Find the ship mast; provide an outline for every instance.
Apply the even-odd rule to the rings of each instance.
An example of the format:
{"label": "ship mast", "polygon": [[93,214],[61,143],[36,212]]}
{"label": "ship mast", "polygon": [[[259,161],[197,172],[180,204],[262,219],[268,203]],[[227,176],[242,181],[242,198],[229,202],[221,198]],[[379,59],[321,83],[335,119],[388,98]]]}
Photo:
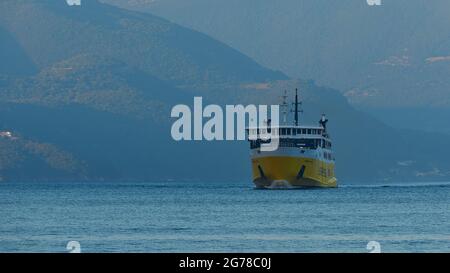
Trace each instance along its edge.
{"label": "ship mast", "polygon": [[294,105],[295,110],[294,111],[294,125],[297,126],[298,126],[299,122],[299,113],[303,112],[300,108],[299,110],[299,105],[302,105],[302,102],[299,102],[298,97],[298,90],[296,87],[295,94],[295,102],[293,103]]}

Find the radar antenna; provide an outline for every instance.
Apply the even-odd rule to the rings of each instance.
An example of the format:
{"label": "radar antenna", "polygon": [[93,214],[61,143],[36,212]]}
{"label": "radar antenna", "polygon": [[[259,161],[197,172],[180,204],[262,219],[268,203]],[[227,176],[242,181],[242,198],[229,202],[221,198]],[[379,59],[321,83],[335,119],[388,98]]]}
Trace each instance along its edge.
{"label": "radar antenna", "polygon": [[319,122],[319,123],[324,129],[324,133],[326,133],[327,129],[327,127],[328,119],[327,119],[325,114],[322,114],[322,116]]}

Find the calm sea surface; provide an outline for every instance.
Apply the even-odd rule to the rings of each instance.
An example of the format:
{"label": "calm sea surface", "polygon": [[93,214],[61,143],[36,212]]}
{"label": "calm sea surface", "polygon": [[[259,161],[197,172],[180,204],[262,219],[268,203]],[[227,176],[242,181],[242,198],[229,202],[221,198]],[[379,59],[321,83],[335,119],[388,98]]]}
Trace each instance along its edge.
{"label": "calm sea surface", "polygon": [[0,184],[0,252],[67,252],[66,246],[69,241],[79,241],[82,252],[369,252],[366,248],[369,241],[380,242],[382,252],[450,252],[450,184],[398,186],[344,186],[338,189],[316,190],[254,190],[251,184],[184,183],[168,182],[124,184],[113,183],[31,184]]}

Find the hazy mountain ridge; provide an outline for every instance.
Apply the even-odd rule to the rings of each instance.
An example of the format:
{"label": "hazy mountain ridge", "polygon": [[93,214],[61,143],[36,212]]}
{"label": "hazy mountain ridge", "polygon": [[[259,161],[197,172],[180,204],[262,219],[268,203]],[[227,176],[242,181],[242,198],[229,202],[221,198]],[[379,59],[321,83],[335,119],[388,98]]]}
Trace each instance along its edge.
{"label": "hazy mountain ridge", "polygon": [[[79,54],[89,54],[112,58],[128,63],[160,79],[183,84],[201,81],[215,83],[223,81],[254,81],[280,79],[287,79],[283,74],[271,71],[260,66],[249,58],[232,49],[201,34],[178,26],[158,17],[124,10],[101,4],[94,0],[88,1],[79,7],[70,7],[64,1],[44,0],[40,1],[26,0],[17,1],[5,0],[0,5],[0,21],[6,30],[12,32],[32,61],[41,69]],[[28,24],[29,21],[35,21],[33,25]]]}
{"label": "hazy mountain ridge", "polygon": [[448,35],[450,2],[443,0],[430,1],[422,0],[384,0],[382,6],[369,6],[364,0],[340,1],[318,0],[286,0],[282,1],[256,0],[242,1],[238,0],[220,1],[198,0],[185,1],[179,0],[148,1],[144,0],[102,0],[121,6],[151,12],[181,24],[206,33],[240,50],[266,66],[278,69],[293,77],[310,78],[322,84],[339,88],[355,104],[362,106],[381,107],[449,107],[450,69],[450,40]]}
{"label": "hazy mountain ridge", "polygon": [[0,142],[0,181],[8,181],[12,179],[16,181],[41,181],[47,179],[65,181],[82,180],[86,174],[84,165],[73,157],[71,153],[61,149],[50,143],[44,143],[33,140],[27,139],[20,135],[16,135],[15,131],[10,137],[5,135],[11,132],[5,131],[1,131]]}
{"label": "hazy mountain ridge", "polygon": [[[46,152],[32,153],[19,147],[13,148],[15,142],[3,141],[10,148],[0,150],[3,159],[0,174],[5,181],[29,180],[40,181],[81,180],[96,181],[146,181],[165,180],[241,181],[250,178],[250,165],[247,142],[174,142],[170,135],[170,110],[173,105],[181,103],[192,105],[193,95],[203,95],[206,103],[221,104],[278,103],[282,91],[299,87],[305,102],[305,114],[303,121],[315,124],[322,113],[328,113],[338,162],[338,175],[342,182],[441,180],[450,176],[446,160],[447,149],[440,135],[395,130],[353,109],[337,90],[318,86],[313,81],[289,80],[282,74],[260,66],[247,57],[204,35],[177,26],[157,17],[123,10],[95,2],[79,7],[72,7],[53,1],[5,1],[0,3],[0,28],[5,31],[11,44],[20,45],[22,53],[14,55],[20,60],[28,58],[38,71],[23,73],[27,68],[26,61],[17,72],[0,75],[0,129],[36,143],[48,143],[47,150],[57,149],[67,156],[70,168],[60,169],[49,163],[48,158],[59,158]],[[14,158],[14,154],[27,159],[27,168]],[[6,47],[5,55],[14,51],[14,47]],[[444,151],[436,155],[435,150]]]}
{"label": "hazy mountain ridge", "polygon": [[[3,55],[12,57],[3,62],[0,77],[0,99],[3,103],[0,112],[0,130],[21,136],[25,139],[40,139],[39,143],[49,143],[70,152],[76,161],[85,162],[85,170],[75,166],[77,174],[62,170],[63,175],[59,175],[49,162],[46,153],[29,153],[20,142],[4,142],[14,147],[13,151],[27,162],[26,167],[6,149],[2,150],[3,159],[1,175],[6,181],[29,180],[115,180],[122,181],[163,180],[172,177],[189,179],[192,162],[177,168],[179,174],[171,174],[172,158],[163,154],[172,151],[169,125],[170,108],[176,103],[189,103],[193,97],[190,89],[177,89],[177,85],[190,86],[231,85],[262,80],[287,79],[283,74],[263,68],[247,57],[204,35],[177,26],[157,17],[123,10],[93,1],[86,2],[80,7],[70,7],[63,1],[38,0],[6,1],[0,3],[0,18],[1,38],[9,43],[1,49]],[[189,149],[171,152],[182,159]],[[11,73],[12,65],[19,65],[16,73]],[[198,147],[192,147],[191,154],[203,149]],[[197,178],[212,177],[206,174]],[[30,72],[28,65],[36,69]],[[12,54],[19,49],[20,54]],[[42,171],[33,172],[30,168]]]}
{"label": "hazy mountain ridge", "polygon": [[[170,95],[176,96],[177,89],[145,73],[127,66],[127,64],[110,59],[87,55],[79,55],[55,64],[40,71],[36,76],[14,79],[3,91],[0,96],[5,101],[20,103],[26,103],[54,107],[75,104],[88,106],[94,109],[107,111],[113,113],[131,115],[135,117],[159,119],[163,111],[167,112],[162,103],[168,103]],[[161,90],[167,92],[162,94]]]}

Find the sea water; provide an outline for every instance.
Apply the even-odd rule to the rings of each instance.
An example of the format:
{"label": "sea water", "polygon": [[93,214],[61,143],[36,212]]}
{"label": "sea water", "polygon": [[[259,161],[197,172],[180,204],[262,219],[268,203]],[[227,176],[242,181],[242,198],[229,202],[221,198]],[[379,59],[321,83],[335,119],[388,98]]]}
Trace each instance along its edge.
{"label": "sea water", "polygon": [[208,183],[176,182],[150,183],[0,183],[0,252],[67,252],[67,244],[71,241],[78,243],[82,252],[368,252],[368,245],[379,245],[380,252],[450,252],[450,184],[375,186],[345,186],[335,189],[291,190],[257,190],[249,183]]}

